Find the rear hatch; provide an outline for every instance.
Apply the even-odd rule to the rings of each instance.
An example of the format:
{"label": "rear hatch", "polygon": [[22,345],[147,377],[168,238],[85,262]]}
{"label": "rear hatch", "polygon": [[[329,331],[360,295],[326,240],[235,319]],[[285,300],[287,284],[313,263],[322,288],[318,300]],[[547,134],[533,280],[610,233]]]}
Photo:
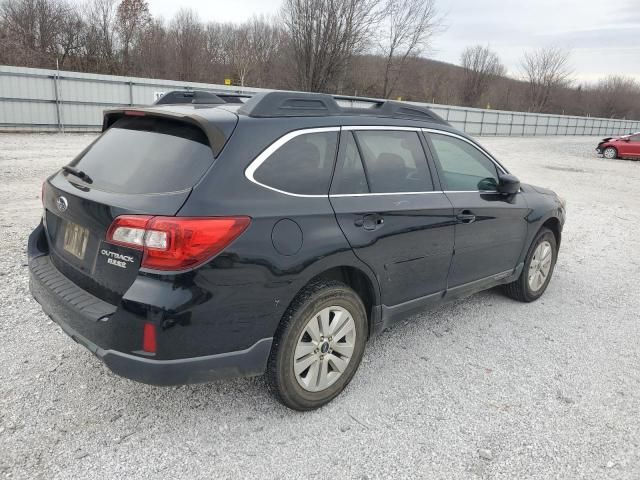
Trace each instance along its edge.
{"label": "rear hatch", "polygon": [[44,188],[44,221],[50,249],[51,260],[60,271],[83,289],[110,303],[116,304],[133,282],[140,268],[141,251],[107,242],[107,232],[115,217],[127,214],[138,214],[171,216],[176,215],[188,197],[193,187],[211,166],[215,158],[209,138],[201,128],[189,122],[132,111],[113,119],[108,129],[65,168],[50,178]]}

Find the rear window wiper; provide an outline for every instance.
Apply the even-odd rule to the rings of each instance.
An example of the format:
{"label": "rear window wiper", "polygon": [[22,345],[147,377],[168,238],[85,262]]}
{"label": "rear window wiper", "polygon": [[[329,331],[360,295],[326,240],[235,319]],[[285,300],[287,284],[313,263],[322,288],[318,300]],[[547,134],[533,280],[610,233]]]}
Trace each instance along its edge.
{"label": "rear window wiper", "polygon": [[89,184],[93,183],[93,181],[90,176],[83,171],[71,166],[67,165],[66,165],[62,167],[62,170],[75,176],[79,178],[85,182]]}

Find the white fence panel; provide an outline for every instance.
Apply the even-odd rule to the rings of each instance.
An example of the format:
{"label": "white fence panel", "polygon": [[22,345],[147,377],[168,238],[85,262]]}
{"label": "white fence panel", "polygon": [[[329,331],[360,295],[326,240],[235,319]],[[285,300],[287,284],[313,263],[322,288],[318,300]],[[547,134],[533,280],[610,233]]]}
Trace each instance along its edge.
{"label": "white fence panel", "polygon": [[[102,113],[105,108],[124,105],[147,105],[153,103],[159,94],[172,90],[199,90],[228,91],[240,93],[253,93],[266,90],[254,88],[241,89],[222,85],[94,74],[5,66],[0,66],[0,130],[41,131],[71,131],[100,130],[102,123]],[[450,122],[452,126],[471,135],[527,136],[540,135],[616,135],[640,131],[640,121],[568,116],[502,111],[410,102],[430,108],[436,113]]]}

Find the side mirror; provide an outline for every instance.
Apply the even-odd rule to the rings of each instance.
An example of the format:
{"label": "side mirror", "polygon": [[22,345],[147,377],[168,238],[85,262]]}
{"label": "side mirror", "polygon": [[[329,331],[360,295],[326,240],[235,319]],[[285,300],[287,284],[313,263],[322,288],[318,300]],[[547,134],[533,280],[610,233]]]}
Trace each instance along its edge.
{"label": "side mirror", "polygon": [[509,174],[503,174],[499,176],[499,181],[497,191],[505,195],[511,195],[517,193],[520,189],[520,182],[518,178],[513,175]]}

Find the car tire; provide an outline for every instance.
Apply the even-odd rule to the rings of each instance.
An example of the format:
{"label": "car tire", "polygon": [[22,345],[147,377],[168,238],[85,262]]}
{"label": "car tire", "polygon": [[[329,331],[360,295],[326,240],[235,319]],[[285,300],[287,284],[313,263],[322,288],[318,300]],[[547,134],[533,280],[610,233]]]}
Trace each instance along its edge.
{"label": "car tire", "polygon": [[306,286],[287,309],[275,334],[266,374],[270,390],[283,404],[295,410],[306,411],[321,407],[339,395],[353,377],[362,359],[368,334],[368,325],[365,307],[356,292],[340,281],[323,281]]}
{"label": "car tire", "polygon": [[616,148],[612,147],[607,147],[603,152],[603,157],[609,159],[615,159],[618,157],[618,153]]}
{"label": "car tire", "polygon": [[523,270],[517,280],[504,286],[507,296],[522,302],[532,302],[541,297],[547,288],[553,274],[557,258],[557,242],[554,234],[548,229],[544,227],[537,234],[528,251]]}

